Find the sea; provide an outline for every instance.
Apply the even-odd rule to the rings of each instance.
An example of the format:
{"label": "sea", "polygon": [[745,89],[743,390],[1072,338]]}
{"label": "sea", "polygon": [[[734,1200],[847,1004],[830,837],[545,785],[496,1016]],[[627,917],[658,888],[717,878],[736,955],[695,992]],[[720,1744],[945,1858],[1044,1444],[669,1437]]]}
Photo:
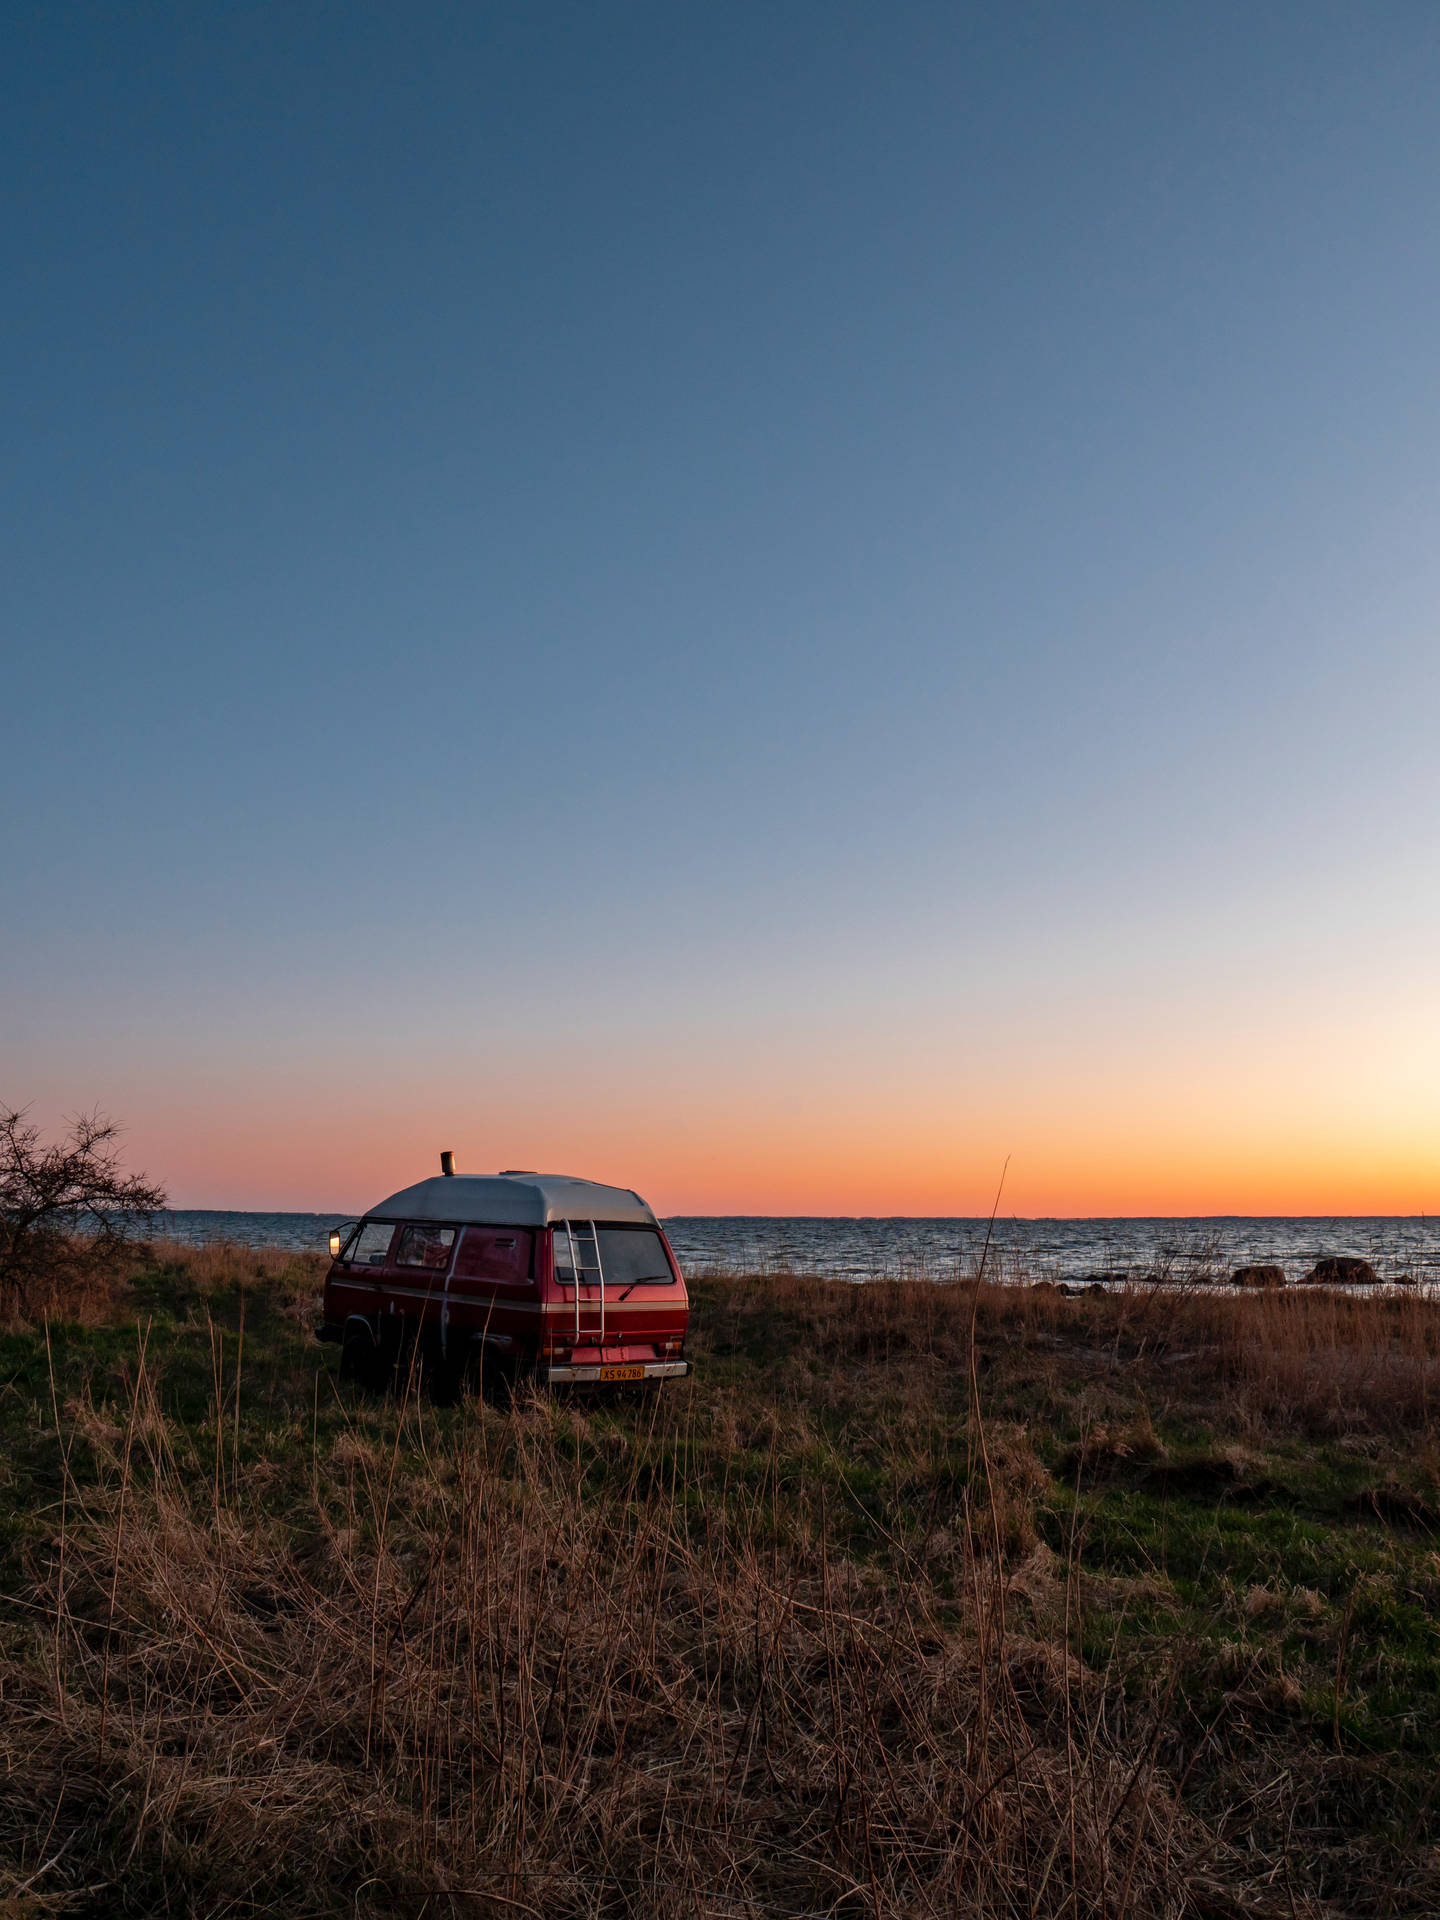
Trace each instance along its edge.
{"label": "sea", "polygon": [[[1430,1288],[1440,1286],[1440,1217],[1414,1216],[1115,1218],[1038,1219],[938,1217],[679,1216],[663,1222],[684,1271],[798,1272],[848,1282],[904,1278],[950,1280],[974,1276],[983,1258],[987,1275],[999,1279],[1112,1286],[1154,1280],[1203,1284],[1226,1280],[1238,1266],[1277,1264],[1291,1281],[1301,1280],[1324,1255],[1352,1255],[1368,1260],[1382,1281],[1412,1280]],[[232,1243],[324,1252],[330,1231],[355,1215],[191,1210],[170,1210],[156,1219],[152,1232],[189,1244]]]}

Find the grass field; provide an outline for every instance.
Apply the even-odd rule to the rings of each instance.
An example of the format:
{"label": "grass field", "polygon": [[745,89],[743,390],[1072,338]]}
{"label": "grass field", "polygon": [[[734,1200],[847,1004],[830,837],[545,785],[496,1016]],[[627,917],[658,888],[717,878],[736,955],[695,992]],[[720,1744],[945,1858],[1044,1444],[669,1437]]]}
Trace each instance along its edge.
{"label": "grass field", "polygon": [[648,1401],[367,1399],[335,1381],[335,1354],[309,1337],[321,1263],[274,1253],[160,1250],[83,1321],[0,1334],[0,1915],[655,1915],[1378,1916],[1440,1913],[1440,1829],[1433,1789],[1440,1742],[1440,1309],[1413,1296],[1128,1294],[1065,1300],[1043,1290],[720,1276],[694,1284],[693,1378]]}

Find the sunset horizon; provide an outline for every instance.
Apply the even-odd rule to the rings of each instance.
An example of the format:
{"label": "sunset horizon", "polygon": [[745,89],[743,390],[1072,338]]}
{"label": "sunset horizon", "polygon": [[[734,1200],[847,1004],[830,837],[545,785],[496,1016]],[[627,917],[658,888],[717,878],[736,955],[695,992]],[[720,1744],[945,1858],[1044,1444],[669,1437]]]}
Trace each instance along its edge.
{"label": "sunset horizon", "polygon": [[0,1095],[50,1129],[97,1105],[126,1125],[126,1151],[184,1207],[357,1208],[453,1146],[472,1165],[536,1160],[638,1186],[669,1212],[953,1216],[1004,1205],[1025,1216],[1420,1213],[1440,1204],[1433,855],[1440,805],[1432,716],[1440,695],[1440,397],[1432,347],[1440,268],[1424,187],[1440,158],[1430,86],[1440,44],[1423,14],[1048,12],[1033,37],[985,10],[701,20],[436,7],[334,31],[274,12],[178,25],[155,9],[33,24],[4,83],[19,191],[9,215],[17,292],[0,324],[12,366],[5,565],[12,678],[4,721],[10,900],[0,951]]}

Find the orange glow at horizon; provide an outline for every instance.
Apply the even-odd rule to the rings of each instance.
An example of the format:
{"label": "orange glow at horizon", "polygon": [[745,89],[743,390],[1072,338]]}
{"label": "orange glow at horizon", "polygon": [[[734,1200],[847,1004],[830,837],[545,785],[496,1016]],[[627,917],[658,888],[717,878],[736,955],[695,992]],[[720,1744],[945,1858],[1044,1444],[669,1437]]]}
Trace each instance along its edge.
{"label": "orange glow at horizon", "polygon": [[963,1025],[849,1027],[842,1036],[779,1026],[742,1037],[656,1028],[584,1054],[572,1045],[502,1051],[483,1034],[448,1053],[432,1040],[337,1064],[297,1056],[261,1064],[213,1058],[205,1073],[119,1063],[108,1081],[76,1077],[72,1100],[34,1118],[53,1126],[62,1111],[97,1102],[126,1124],[125,1161],[165,1184],[177,1207],[353,1212],[436,1170],[442,1147],[455,1150],[462,1172],[533,1166],[635,1187],[663,1214],[986,1216],[1006,1167],[1000,1212],[1020,1217],[1413,1214],[1440,1212],[1440,1121],[1431,1090],[1440,1071],[1440,1037],[1432,1041],[1418,994],[1379,1008],[1368,999],[1305,1006],[1293,994],[1284,1009],[1213,1001],[1200,1014],[1177,998],[1080,1012],[1070,1005],[1031,1016],[1022,1036],[986,1047]]}
{"label": "orange glow at horizon", "polygon": [[517,1166],[574,1173],[636,1188],[663,1214],[974,1216],[988,1214],[1005,1171],[999,1211],[1023,1217],[1245,1214],[1414,1214],[1436,1210],[1440,1195],[1434,1136],[1386,1138],[1361,1125],[1327,1137],[1317,1129],[1278,1137],[1263,1130],[1092,1117],[1087,1127],[1064,1115],[1007,1126],[997,1119],[952,1119],[947,1127],[895,1118],[863,1127],[813,1115],[797,1127],[786,1114],[738,1128],[716,1115],[680,1115],[664,1130],[623,1115],[608,1124],[557,1124],[553,1118],[517,1112],[512,1123],[477,1128],[472,1115],[443,1110],[421,1118],[410,1114],[347,1121],[336,1115],[290,1139],[274,1126],[238,1122],[172,1134],[164,1125],[130,1129],[130,1157],[169,1183],[173,1204],[261,1210],[358,1210],[411,1181],[437,1172],[440,1148],[455,1149],[462,1172]]}

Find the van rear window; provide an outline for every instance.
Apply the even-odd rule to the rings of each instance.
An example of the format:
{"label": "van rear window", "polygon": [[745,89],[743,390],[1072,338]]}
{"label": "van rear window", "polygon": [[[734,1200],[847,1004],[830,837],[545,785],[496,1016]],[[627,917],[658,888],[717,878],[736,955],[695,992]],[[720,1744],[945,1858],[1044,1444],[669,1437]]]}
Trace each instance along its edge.
{"label": "van rear window", "polygon": [[553,1237],[554,1271],[556,1280],[561,1284],[574,1285],[576,1265],[580,1268],[582,1280],[587,1286],[596,1284],[598,1277],[593,1222],[579,1220],[555,1224]]}
{"label": "van rear window", "polygon": [[456,1236],[456,1228],[424,1225],[413,1225],[402,1228],[395,1255],[395,1262],[397,1266],[439,1271],[447,1267]]}
{"label": "van rear window", "polygon": [[554,1267],[557,1283],[573,1286],[575,1263],[579,1264],[583,1286],[597,1286],[602,1268],[606,1285],[629,1286],[650,1283],[669,1284],[673,1279],[660,1236],[653,1228],[597,1225],[589,1221],[575,1221],[557,1224],[554,1231]]}
{"label": "van rear window", "polygon": [[607,1285],[627,1286],[648,1283],[670,1283],[673,1278],[659,1233],[650,1228],[615,1228],[599,1225],[596,1230],[600,1256]]}

